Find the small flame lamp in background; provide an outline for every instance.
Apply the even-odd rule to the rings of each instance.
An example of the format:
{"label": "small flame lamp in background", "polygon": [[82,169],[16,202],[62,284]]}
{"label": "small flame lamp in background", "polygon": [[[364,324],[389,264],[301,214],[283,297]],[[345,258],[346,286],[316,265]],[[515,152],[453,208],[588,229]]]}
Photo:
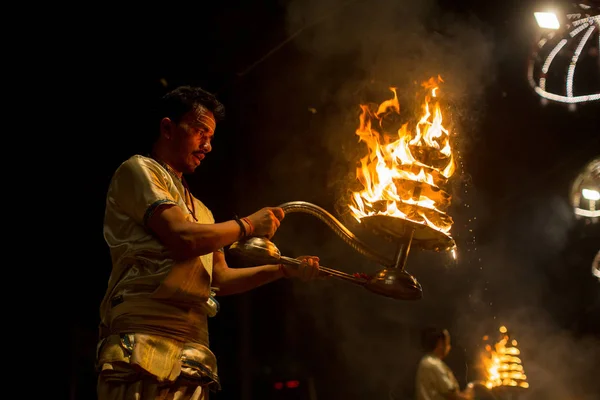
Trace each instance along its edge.
{"label": "small flame lamp in background", "polygon": [[571,110],[575,110],[577,104],[600,101],[600,7],[590,2],[581,2],[575,3],[565,2],[565,10],[558,11],[542,11],[534,13],[534,17],[540,30],[540,34],[529,59],[528,72],[528,80],[532,88],[541,98],[543,105],[549,101],[568,104]]}
{"label": "small flame lamp in background", "polygon": [[494,343],[490,342],[492,339],[487,335],[482,338],[486,344],[481,356],[482,363],[484,372],[486,376],[481,383],[499,399],[516,399],[523,390],[529,387],[520,354],[517,341],[512,338],[505,326],[499,327],[499,339]]}
{"label": "small flame lamp in background", "polygon": [[579,175],[575,179],[572,185],[571,192],[571,201],[574,208],[574,213],[578,219],[584,218],[587,222],[594,223],[600,221],[600,156],[587,164]]}

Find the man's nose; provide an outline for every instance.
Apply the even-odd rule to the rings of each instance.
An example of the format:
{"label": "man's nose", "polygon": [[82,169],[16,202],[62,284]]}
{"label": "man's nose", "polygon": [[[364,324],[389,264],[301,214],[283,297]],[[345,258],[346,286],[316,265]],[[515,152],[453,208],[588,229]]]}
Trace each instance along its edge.
{"label": "man's nose", "polygon": [[211,151],[212,151],[212,147],[210,143],[211,142],[208,142],[204,143],[202,147],[205,152],[207,153]]}

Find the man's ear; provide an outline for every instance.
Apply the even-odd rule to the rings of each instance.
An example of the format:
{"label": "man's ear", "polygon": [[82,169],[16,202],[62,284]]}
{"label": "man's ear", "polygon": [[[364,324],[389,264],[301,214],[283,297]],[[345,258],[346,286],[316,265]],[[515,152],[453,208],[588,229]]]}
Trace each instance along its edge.
{"label": "man's ear", "polygon": [[160,122],[160,128],[161,136],[163,136],[168,139],[171,137],[173,130],[175,125],[171,119],[167,117],[164,117]]}

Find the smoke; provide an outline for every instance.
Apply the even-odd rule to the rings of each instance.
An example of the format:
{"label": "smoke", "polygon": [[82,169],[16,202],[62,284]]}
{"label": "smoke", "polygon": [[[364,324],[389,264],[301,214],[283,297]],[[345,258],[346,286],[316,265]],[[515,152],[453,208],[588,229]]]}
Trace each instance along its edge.
{"label": "smoke", "polygon": [[416,118],[420,113],[422,99],[415,96],[421,92],[420,83],[432,77],[441,76],[444,81],[441,90],[445,107],[445,126],[455,132],[460,132],[455,142],[456,152],[466,151],[482,111],[478,106],[485,89],[494,81],[495,74],[492,57],[493,43],[485,24],[472,15],[461,15],[442,11],[435,1],[346,1],[334,0],[324,1],[290,1],[287,9],[288,35],[300,34],[293,40],[299,51],[310,56],[311,62],[304,66],[300,75],[303,88],[315,88],[312,101],[316,114],[311,117],[311,127],[319,132],[318,141],[328,159],[326,183],[328,189],[336,194],[336,211],[342,215],[347,211],[347,194],[356,183],[354,166],[365,149],[358,144],[354,133],[358,123],[359,104],[379,103],[392,97],[389,87],[398,87],[402,118]]}
{"label": "smoke", "polygon": [[[472,16],[460,16],[442,11],[433,0],[416,2],[406,1],[351,1],[331,0],[325,1],[312,0],[308,1],[292,1],[288,7],[288,33],[292,34],[309,25],[308,29],[294,41],[298,47],[323,62],[342,55],[351,55],[350,63],[366,77],[366,82],[346,82],[339,94],[343,99],[361,85],[379,83],[386,88],[390,85],[403,87],[439,74],[447,78],[449,91],[455,99],[464,99],[479,94],[493,78],[490,54],[491,48],[490,38],[486,36],[485,25]],[[315,21],[319,21],[315,26],[309,26]]]}
{"label": "smoke", "polygon": [[[295,301],[300,305],[295,312],[296,324],[307,335],[306,346],[314,351],[305,361],[317,377],[318,394],[326,398],[343,396],[347,398],[412,398],[415,367],[421,355],[419,348],[419,330],[428,325],[447,327],[453,335],[453,349],[447,360],[463,387],[467,382],[482,379],[480,356],[482,336],[496,332],[504,324],[518,342],[530,388],[520,392],[519,398],[558,400],[568,398],[593,399],[599,392],[594,372],[600,367],[600,340],[599,336],[600,300],[597,281],[589,272],[589,259],[596,253],[598,232],[586,241],[577,236],[573,219],[565,213],[566,201],[552,199],[518,210],[530,216],[510,215],[509,219],[520,223],[499,225],[492,236],[483,240],[466,236],[459,240],[459,261],[453,264],[445,254],[411,251],[407,268],[423,285],[424,297],[415,303],[384,298],[361,288],[332,278],[309,284],[293,282]],[[380,267],[359,255],[340,241],[319,230],[317,224],[301,225],[298,219],[281,228],[276,239],[284,253],[295,256],[307,253],[320,254],[322,264],[348,272],[374,272]],[[478,232],[489,222],[480,211],[484,206],[467,196],[470,206],[456,216],[459,222],[469,221],[463,214],[483,216],[481,223],[471,223],[466,231]],[[542,213],[547,217],[542,225],[538,219]],[[333,388],[339,380],[346,382]]]}
{"label": "smoke", "polygon": [[[495,79],[494,63],[492,57],[493,39],[485,23],[470,14],[459,14],[443,11],[433,0],[419,1],[310,0],[287,2],[287,37],[293,37],[293,53],[288,47],[275,57],[283,59],[287,56],[294,61],[270,68],[268,62],[258,73],[264,74],[255,81],[260,82],[240,90],[253,94],[248,104],[244,104],[240,120],[256,119],[270,122],[260,128],[270,140],[262,146],[263,152],[256,157],[256,162],[244,166],[245,171],[256,171],[266,162],[270,165],[259,183],[274,201],[301,198],[331,207],[343,217],[347,210],[347,193],[356,183],[356,164],[365,151],[354,132],[358,126],[359,104],[379,103],[392,97],[389,87],[398,88],[402,118],[414,119],[419,115],[423,98],[415,98],[422,92],[421,83],[431,77],[441,76],[444,82],[440,89],[444,104],[444,126],[457,134],[454,145],[456,154],[466,151],[477,135],[477,126],[483,112],[481,100],[485,90]],[[322,188],[327,192],[306,194],[307,189]],[[292,178],[295,185],[277,185]],[[243,129],[253,129],[246,123]]]}
{"label": "smoke", "polygon": [[[453,178],[453,234],[459,246],[458,261],[453,262],[448,254],[411,250],[406,268],[423,286],[424,298],[415,302],[388,299],[351,284],[331,278],[312,283],[291,282],[296,309],[290,323],[304,334],[305,360],[316,377],[319,398],[413,398],[414,373],[420,356],[419,331],[428,324],[449,328],[453,336],[453,349],[447,361],[462,385],[476,379],[477,351],[482,336],[505,324],[517,337],[531,388],[526,393],[529,398],[564,399],[574,395],[587,400],[595,392],[591,370],[597,369],[599,342],[586,335],[593,328],[572,327],[582,322],[573,312],[587,306],[589,319],[598,308],[597,297],[589,299],[595,289],[580,283],[568,268],[579,263],[569,258],[569,254],[588,251],[573,241],[574,221],[564,200],[541,198],[506,216],[506,224],[496,224],[494,213],[472,183],[469,172],[462,164],[462,154],[473,150],[479,135],[478,125],[486,111],[482,96],[495,79],[494,40],[485,24],[472,15],[446,12],[434,1],[376,1],[294,0],[287,4],[287,35],[296,35],[293,42],[301,60],[284,71],[269,69],[259,86],[250,88],[265,108],[248,107],[258,120],[272,121],[262,128],[269,140],[260,144],[262,152],[243,166],[261,179],[247,179],[239,189],[248,212],[265,205],[294,200],[308,201],[324,207],[360,236],[348,217],[346,195],[356,181],[355,164],[364,153],[354,133],[358,125],[359,104],[390,99],[390,85],[398,88],[401,112],[414,116],[416,95],[422,81],[439,74],[445,82],[440,89],[446,105],[444,119],[457,134],[455,146],[459,167]],[[288,215],[273,240],[285,256],[307,254],[319,255],[323,265],[350,273],[359,272],[373,273],[382,268],[354,251],[321,222],[312,217]]]}
{"label": "smoke", "polygon": [[[597,231],[586,239],[582,239],[567,200],[553,197],[549,199],[537,199],[506,215],[508,222],[494,227],[495,233],[476,248],[466,267],[471,271],[471,281],[463,287],[465,294],[457,296],[451,330],[458,332],[468,347],[465,351],[467,359],[473,362],[472,370],[465,374],[465,382],[479,379],[483,376],[477,361],[483,347],[482,336],[494,335],[503,324],[518,342],[523,364],[530,388],[519,392],[518,398],[559,400],[568,398],[593,399],[600,393],[600,387],[591,372],[600,368],[600,340],[598,336],[600,312],[600,294],[598,286],[582,267],[588,254],[592,253],[599,236]],[[475,224],[474,231],[481,231],[483,227]]]}
{"label": "smoke", "polygon": [[[254,174],[261,170],[261,178],[243,188],[242,193],[261,193],[260,197],[244,196],[244,206],[250,210],[264,205],[265,197],[272,204],[293,200],[304,200],[320,205],[331,212],[356,234],[360,233],[347,215],[346,196],[356,182],[355,165],[364,152],[354,133],[358,125],[359,104],[379,103],[391,97],[390,86],[397,87],[402,115],[414,118],[420,113],[421,99],[416,98],[421,82],[439,75],[444,81],[441,90],[446,103],[444,125],[460,133],[455,152],[464,151],[475,130],[482,111],[478,106],[485,89],[494,79],[492,56],[493,44],[484,24],[473,16],[443,12],[434,1],[303,1],[290,1],[287,6],[287,35],[296,35],[293,43],[301,61],[282,72],[270,70],[270,75],[252,92],[263,92],[259,97],[267,106],[261,109],[247,105],[271,123],[262,129],[272,130],[260,156],[260,163],[270,163],[264,171],[257,161],[244,166]],[[425,325],[451,325],[456,306],[454,299],[466,273],[452,265],[448,254],[426,254],[413,249],[407,269],[416,276],[425,289],[424,298],[417,302],[403,302],[376,295],[360,287],[331,278],[308,285],[296,281],[293,285],[295,301],[299,304],[295,323],[307,336],[305,345],[319,356],[305,358],[318,378],[317,389],[321,398],[400,398],[413,396],[412,383],[415,368],[420,356],[419,331]],[[322,264],[350,273],[359,272],[373,273],[382,267],[356,253],[319,220],[288,215],[273,240],[284,255],[318,254]],[[459,208],[465,202],[464,193],[458,192],[455,203]],[[459,181],[469,179],[467,174],[457,174]],[[266,147],[276,149],[273,155]]]}

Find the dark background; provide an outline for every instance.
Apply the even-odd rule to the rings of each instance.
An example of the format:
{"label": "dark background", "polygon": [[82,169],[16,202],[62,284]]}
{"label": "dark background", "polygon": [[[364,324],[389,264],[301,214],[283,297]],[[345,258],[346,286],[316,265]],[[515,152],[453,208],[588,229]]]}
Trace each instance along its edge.
{"label": "dark background", "polygon": [[[218,125],[212,151],[189,181],[195,195],[211,208],[218,222],[262,208],[300,199],[320,205],[348,224],[345,191],[355,176],[355,164],[366,149],[357,143],[358,104],[389,99],[389,86],[398,86],[402,111],[411,111],[418,83],[438,74],[446,81],[440,90],[446,102],[444,124],[457,134],[454,144],[460,167],[452,179],[452,233],[458,245],[458,261],[453,263],[447,254],[411,251],[407,268],[423,286],[424,298],[416,303],[391,300],[335,279],[309,283],[282,280],[242,295],[220,298],[221,312],[210,321],[212,349],[218,357],[223,389],[214,399],[318,398],[323,399],[407,399],[413,396],[412,380],[419,357],[418,331],[429,324],[447,327],[453,335],[453,349],[447,361],[462,385],[479,378],[477,357],[482,336],[506,325],[518,341],[530,386],[522,399],[592,399],[600,393],[597,376],[600,366],[600,282],[591,275],[591,261],[600,247],[600,224],[575,218],[569,200],[570,184],[587,162],[600,155],[600,102],[582,105],[573,110],[561,104],[543,104],[527,83],[525,66],[539,32],[532,11],[544,3],[521,1],[350,1],[284,0],[255,2],[157,3],[142,9],[103,7],[77,11],[64,28],[66,66],[60,71],[68,98],[63,107],[71,113],[85,177],[77,180],[81,211],[70,274],[79,277],[71,290],[69,399],[95,399],[94,356],[99,306],[110,272],[110,258],[102,236],[105,193],[112,173],[119,164],[140,149],[139,142],[155,128],[146,120],[150,100],[181,84],[199,85],[216,93],[227,109],[227,120]],[[375,272],[381,267],[357,254],[316,218],[299,214],[288,215],[273,240],[285,255],[317,254],[323,265],[350,272]],[[598,70],[591,69],[576,82],[598,88]],[[274,390],[274,382],[300,381],[297,389]]]}

